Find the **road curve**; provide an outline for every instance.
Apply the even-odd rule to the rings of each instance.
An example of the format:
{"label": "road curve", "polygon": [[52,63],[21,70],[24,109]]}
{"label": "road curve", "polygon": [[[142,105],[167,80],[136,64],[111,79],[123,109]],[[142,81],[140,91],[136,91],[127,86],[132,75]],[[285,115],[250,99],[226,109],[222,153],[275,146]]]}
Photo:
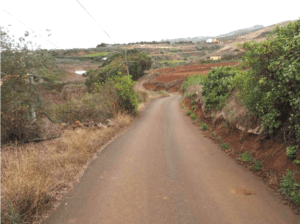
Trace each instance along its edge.
{"label": "road curve", "polygon": [[146,224],[150,223],[173,224],[177,223],[198,224],[280,224],[300,224],[299,216],[295,215],[289,207],[282,204],[272,190],[267,188],[261,181],[242,166],[237,165],[231,158],[219,150],[218,146],[202,135],[200,131],[182,111],[179,105],[180,96],[176,95],[170,97],[157,99],[149,103],[139,118],[133,124],[128,131],[109,144],[89,166],[80,181],[68,195],[63,199],[61,204],[48,218],[43,221],[44,224],[120,224]]}

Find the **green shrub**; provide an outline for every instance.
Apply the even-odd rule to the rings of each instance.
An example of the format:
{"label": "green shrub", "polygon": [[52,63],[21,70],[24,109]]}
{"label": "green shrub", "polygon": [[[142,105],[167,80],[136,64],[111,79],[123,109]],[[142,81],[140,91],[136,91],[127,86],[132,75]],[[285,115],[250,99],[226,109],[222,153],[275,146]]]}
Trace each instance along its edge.
{"label": "green shrub", "polygon": [[196,114],[192,113],[191,116],[192,119],[194,120],[198,119],[197,118]]}
{"label": "green shrub", "polygon": [[244,152],[241,156],[242,160],[245,162],[249,162],[253,160],[253,158],[251,154],[252,153],[245,151],[247,152]]}
{"label": "green shrub", "polygon": [[202,84],[206,78],[207,77],[206,75],[202,75],[198,74],[198,75],[187,77],[189,78],[186,78],[181,87],[181,88],[184,92],[187,88],[189,86],[197,84]]}
{"label": "green shrub", "polygon": [[27,142],[36,138],[40,138],[41,128],[35,120],[35,119],[40,117],[40,113],[42,113],[43,109],[42,101],[40,100],[38,90],[35,85],[31,85],[23,79],[19,77],[4,82],[1,87],[1,142],[12,141],[22,141]]}
{"label": "green shrub", "polygon": [[193,106],[192,104],[191,109],[194,110],[195,108],[194,104]]}
{"label": "green shrub", "polygon": [[262,167],[262,163],[260,161],[256,160],[254,160],[254,166],[253,164],[252,168],[253,171],[257,171]]}
{"label": "green shrub", "polygon": [[201,130],[208,130],[209,126],[205,123],[202,123],[200,127]]}
{"label": "green shrub", "polygon": [[298,160],[294,160],[293,163],[297,165],[300,165],[300,161]]}
{"label": "green shrub", "polygon": [[206,96],[205,101],[205,105],[207,109],[215,108],[216,109],[222,109],[222,107],[226,100],[227,100],[231,93],[231,85],[230,85],[233,79],[233,78],[239,71],[237,67],[232,67],[228,66],[226,67],[220,66],[222,67],[214,67],[208,72],[207,79],[205,79],[203,84],[202,95]]}
{"label": "green shrub", "polygon": [[300,205],[300,184],[296,182],[295,178],[294,177],[294,172],[289,170],[287,170],[286,174],[281,182],[280,187],[281,185],[281,189],[296,205]]}
{"label": "green shrub", "polygon": [[299,150],[297,146],[288,146],[286,149],[286,154],[288,158],[293,158],[297,156],[298,150]]}
{"label": "green shrub", "polygon": [[296,38],[300,33],[300,19],[281,27],[277,26],[273,31],[275,35],[273,38],[268,38],[262,42],[246,42],[241,46],[245,51],[245,55],[242,59],[246,62],[245,66],[249,67],[250,71],[245,75],[239,79],[242,96],[246,106],[255,116],[262,118],[262,124],[264,129],[275,136],[279,133],[283,138],[284,134],[281,130],[282,127],[289,126],[290,130],[289,138],[294,139],[299,145],[300,137],[300,102],[299,98],[300,92],[300,80],[299,76],[300,72],[299,54],[300,38]]}
{"label": "green shrub", "polygon": [[4,28],[0,26],[1,62],[1,142],[14,141],[19,141],[28,142],[40,136],[42,131],[40,123],[41,114],[43,113],[43,107],[39,92],[38,86],[31,83],[27,74],[33,74],[32,77],[36,77],[36,81],[38,77],[38,71],[44,71],[49,77],[54,78],[60,77],[58,70],[55,70],[55,62],[53,57],[45,50],[37,49],[33,51],[32,49],[36,47],[26,39],[29,34],[26,30],[24,37],[16,38],[11,38],[8,32],[3,29]]}
{"label": "green shrub", "polygon": [[222,149],[229,149],[230,147],[228,144],[224,143],[222,143],[221,146]]}
{"label": "green shrub", "polygon": [[[93,88],[94,83],[99,83],[104,82],[110,78],[115,76],[119,76],[119,74],[127,74],[127,70],[125,54],[115,53],[110,55],[100,68],[89,73],[88,78],[85,83],[90,92]],[[127,52],[127,57],[129,74],[131,75],[133,80],[137,80],[140,77],[144,75],[144,71],[150,68],[152,63],[150,58],[145,54],[137,52],[132,50]]]}
{"label": "green shrub", "polygon": [[64,104],[53,105],[47,108],[47,111],[53,120],[60,122],[69,123],[69,124],[73,123],[78,120],[78,121],[83,122],[93,121],[98,122],[103,122],[107,119],[112,117],[113,113],[110,109],[108,105],[104,101],[104,97],[100,96],[100,94],[93,94],[87,93],[86,95],[80,98],[72,99],[67,100]]}
{"label": "green shrub", "polygon": [[114,87],[116,88],[118,97],[118,102],[121,106],[123,108],[128,112],[132,114],[136,114],[138,111],[137,112],[138,105],[138,101],[136,93],[133,89],[133,86],[134,88],[136,82],[132,80],[132,76],[125,75],[125,76],[114,77],[108,80],[109,83],[110,81],[114,83]]}
{"label": "green shrub", "polygon": [[82,74],[83,77],[89,77],[89,76],[93,70],[94,69],[89,69],[87,72]]}
{"label": "green shrub", "polygon": [[191,115],[192,112],[189,110],[187,110],[186,113],[186,115]]}

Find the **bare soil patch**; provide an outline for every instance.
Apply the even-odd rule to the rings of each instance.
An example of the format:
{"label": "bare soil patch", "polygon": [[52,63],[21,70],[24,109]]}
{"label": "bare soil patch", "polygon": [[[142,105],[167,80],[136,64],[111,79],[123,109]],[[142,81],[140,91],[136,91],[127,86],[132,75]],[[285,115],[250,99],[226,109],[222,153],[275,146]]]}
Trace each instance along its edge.
{"label": "bare soil patch", "polygon": [[153,76],[153,78],[143,83],[143,85],[146,89],[155,91],[164,90],[174,92],[179,91],[181,87],[181,85],[185,78],[189,76],[193,76],[197,74],[206,75],[210,70],[212,67],[225,66],[232,66],[236,64],[238,64],[238,62],[220,62],[216,63],[203,64],[191,65],[186,65],[166,68],[162,68],[150,70],[149,73],[156,74],[160,74],[157,76]]}
{"label": "bare soil patch", "polygon": [[85,77],[74,72],[77,71],[86,71],[90,69],[97,69],[99,65],[90,63],[91,62],[86,61],[84,62],[73,63],[67,64],[59,64],[60,69],[68,73],[68,74],[64,80],[62,81],[67,83],[70,82],[80,82],[84,83],[87,78],[88,77]]}

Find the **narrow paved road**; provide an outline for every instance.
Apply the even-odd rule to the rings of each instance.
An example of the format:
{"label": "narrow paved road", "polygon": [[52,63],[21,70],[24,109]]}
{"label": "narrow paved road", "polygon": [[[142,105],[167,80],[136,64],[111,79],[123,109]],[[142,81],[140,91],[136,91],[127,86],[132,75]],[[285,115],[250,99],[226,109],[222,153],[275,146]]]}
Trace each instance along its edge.
{"label": "narrow paved road", "polygon": [[179,223],[194,224],[246,224],[250,223],[261,224],[285,224],[300,223],[299,217],[293,213],[291,209],[281,203],[272,190],[267,189],[263,183],[249,171],[238,165],[212,142],[204,137],[201,132],[182,111],[179,105],[179,95],[152,101],[128,131],[109,144],[89,166],[80,181],[62,202],[60,207],[44,220],[43,224],[69,224],[73,223],[84,224],[146,224],[150,223],[173,224]]}

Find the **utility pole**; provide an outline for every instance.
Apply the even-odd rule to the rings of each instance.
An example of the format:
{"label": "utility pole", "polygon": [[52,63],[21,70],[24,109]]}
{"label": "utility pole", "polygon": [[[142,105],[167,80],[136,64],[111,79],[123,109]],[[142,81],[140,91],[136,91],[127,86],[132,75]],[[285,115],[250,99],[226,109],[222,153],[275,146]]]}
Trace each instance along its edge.
{"label": "utility pole", "polygon": [[127,50],[125,48],[125,57],[126,61],[127,71],[128,77],[129,75],[128,65],[127,58]]}

